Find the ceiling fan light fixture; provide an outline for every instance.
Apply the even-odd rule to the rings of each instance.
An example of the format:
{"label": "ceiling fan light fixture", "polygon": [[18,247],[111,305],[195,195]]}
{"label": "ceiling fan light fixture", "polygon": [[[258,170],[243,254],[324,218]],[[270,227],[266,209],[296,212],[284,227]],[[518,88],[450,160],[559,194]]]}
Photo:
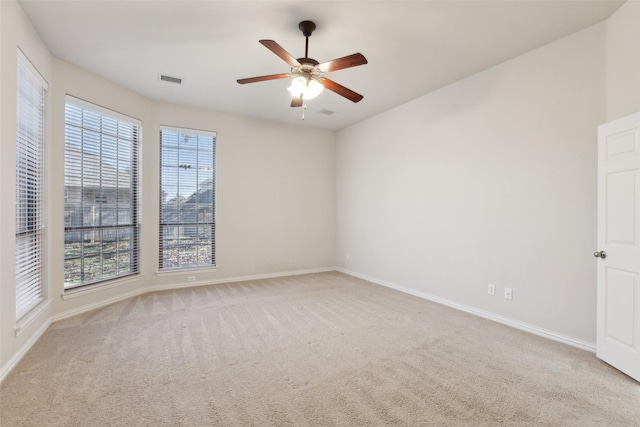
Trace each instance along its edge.
{"label": "ceiling fan light fixture", "polygon": [[288,90],[294,97],[298,98],[302,95],[303,100],[307,100],[312,99],[316,97],[323,91],[324,87],[321,83],[314,79],[313,78],[309,79],[304,76],[300,76],[295,78],[294,78]]}
{"label": "ceiling fan light fixture", "polygon": [[293,96],[297,97],[301,94],[302,94],[306,91],[307,85],[306,79],[304,77],[300,76],[293,79],[290,86],[289,85],[288,90]]}
{"label": "ceiling fan light fixture", "polygon": [[311,79],[308,83],[307,87],[307,91],[304,96],[305,99],[312,99],[316,97],[323,91],[324,87],[321,83],[314,79]]}

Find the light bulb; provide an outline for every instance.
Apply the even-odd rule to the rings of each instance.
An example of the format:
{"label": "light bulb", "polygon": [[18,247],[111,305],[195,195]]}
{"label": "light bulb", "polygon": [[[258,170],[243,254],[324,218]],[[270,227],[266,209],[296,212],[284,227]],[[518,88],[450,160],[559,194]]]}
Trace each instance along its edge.
{"label": "light bulb", "polygon": [[291,86],[288,89],[294,97],[300,97],[300,95],[305,93],[307,89],[307,82],[305,78],[303,77],[298,77],[292,80]]}
{"label": "light bulb", "polygon": [[323,91],[324,87],[321,83],[314,79],[313,79],[309,81],[307,86],[307,90],[304,94],[304,99],[312,99],[316,97]]}
{"label": "light bulb", "polygon": [[292,82],[290,87],[288,87],[288,91],[295,97],[297,98],[301,97],[306,100],[315,98],[323,91],[324,87],[321,83],[314,79],[308,79],[303,76],[294,78]]}

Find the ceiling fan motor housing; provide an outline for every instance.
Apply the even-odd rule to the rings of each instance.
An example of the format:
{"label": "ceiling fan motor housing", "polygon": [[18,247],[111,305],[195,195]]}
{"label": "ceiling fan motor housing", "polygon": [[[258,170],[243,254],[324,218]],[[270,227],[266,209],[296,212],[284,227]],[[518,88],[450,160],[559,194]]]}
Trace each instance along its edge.
{"label": "ceiling fan motor housing", "polygon": [[319,65],[318,61],[311,58],[298,58],[297,60],[300,64],[300,66],[291,66],[291,73],[295,75],[306,75],[308,79],[314,76],[318,76],[323,73],[316,66]]}

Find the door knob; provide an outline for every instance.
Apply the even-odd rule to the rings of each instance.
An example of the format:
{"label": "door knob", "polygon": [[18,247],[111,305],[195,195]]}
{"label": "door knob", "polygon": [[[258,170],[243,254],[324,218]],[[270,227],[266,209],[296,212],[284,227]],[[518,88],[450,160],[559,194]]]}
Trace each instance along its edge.
{"label": "door knob", "polygon": [[607,255],[605,251],[597,251],[593,253],[594,257],[599,257],[603,259],[605,259]]}

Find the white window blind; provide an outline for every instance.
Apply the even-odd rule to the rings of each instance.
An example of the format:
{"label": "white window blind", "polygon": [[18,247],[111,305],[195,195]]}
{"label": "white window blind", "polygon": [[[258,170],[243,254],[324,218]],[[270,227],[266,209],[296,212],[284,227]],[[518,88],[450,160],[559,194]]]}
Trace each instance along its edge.
{"label": "white window blind", "polygon": [[215,132],[206,132],[182,129],[162,128],[160,132],[161,149],[160,156],[160,204],[159,269],[215,266],[215,156],[216,136]]}
{"label": "white window blind", "polygon": [[68,96],[65,108],[65,224],[64,257],[65,289],[96,283],[137,273],[139,269],[138,149],[141,130],[139,121],[92,104]]}
{"label": "white window blind", "polygon": [[44,224],[43,213],[44,209],[43,190],[45,99],[47,84],[23,53],[18,50],[17,89],[16,165],[16,244],[15,248],[16,278],[16,319],[20,319],[43,300],[43,228]]}

